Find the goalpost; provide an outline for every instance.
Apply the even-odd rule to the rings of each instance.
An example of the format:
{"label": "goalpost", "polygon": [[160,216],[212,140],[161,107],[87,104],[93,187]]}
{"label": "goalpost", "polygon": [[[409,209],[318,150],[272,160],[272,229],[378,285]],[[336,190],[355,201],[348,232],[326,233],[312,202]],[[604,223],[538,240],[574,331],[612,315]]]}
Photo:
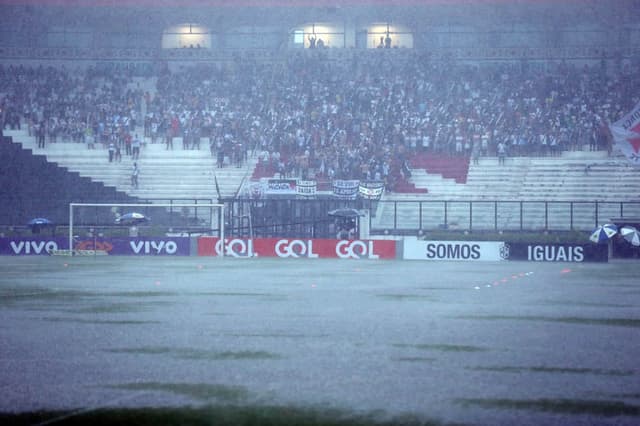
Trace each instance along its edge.
{"label": "goalpost", "polygon": [[120,203],[69,203],[69,255],[79,254],[74,249],[74,243],[75,231],[87,228],[89,234],[96,238],[96,234],[101,230],[100,234],[135,236],[142,229],[151,236],[187,235],[212,235],[217,236],[224,242],[224,204],[212,203],[164,203],[142,204]]}

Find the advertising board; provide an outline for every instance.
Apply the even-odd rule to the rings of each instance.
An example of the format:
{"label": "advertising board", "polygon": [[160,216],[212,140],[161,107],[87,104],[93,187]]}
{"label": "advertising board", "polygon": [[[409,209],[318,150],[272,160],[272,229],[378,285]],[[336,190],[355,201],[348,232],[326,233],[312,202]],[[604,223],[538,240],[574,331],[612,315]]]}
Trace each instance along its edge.
{"label": "advertising board", "polygon": [[509,256],[504,242],[480,241],[481,242],[469,241],[431,241],[419,240],[416,238],[406,238],[403,242],[403,259],[410,260],[444,260],[467,261],[499,261],[504,260]]}
{"label": "advertising board", "polygon": [[[354,240],[320,239],[270,238],[249,239],[243,238],[233,238],[224,240],[224,255],[232,257],[247,257],[260,256],[286,258],[330,258],[353,259],[396,259],[396,240]],[[198,242],[198,256],[219,256],[223,251],[223,242],[217,237],[199,237]]]}
{"label": "advertising board", "polygon": [[[190,241],[189,237],[153,238],[142,237],[138,238],[123,237],[119,238],[79,239],[74,242],[74,250],[81,250],[85,251],[98,250],[111,255],[173,255],[186,256],[190,255]],[[12,238],[0,238],[0,255],[47,255],[51,252],[62,250],[68,250],[68,239],[63,237],[35,237],[31,238],[25,237],[16,237]]]}
{"label": "advertising board", "polygon": [[6,237],[4,238],[0,238],[0,255],[16,255],[20,256],[29,255],[48,255],[50,251],[62,249],[66,249],[68,246],[68,240],[63,237]]}
{"label": "advertising board", "polygon": [[608,262],[608,245],[594,244],[535,244],[521,243],[507,243],[509,253],[508,260],[521,260],[541,262]]}
{"label": "advertising board", "polygon": [[503,260],[549,262],[608,262],[608,245],[584,244],[550,244],[511,242],[501,242],[447,241],[426,241],[415,238],[406,238],[403,243],[403,259],[416,260],[448,260],[471,261],[498,261]]}
{"label": "advertising board", "polygon": [[[102,244],[102,249],[113,255],[132,255],[136,256],[145,255],[153,255],[186,256],[190,255],[190,239],[186,237],[156,238],[150,238],[141,237],[137,238],[114,238],[103,240],[97,240],[95,249],[101,249],[99,244]],[[87,247],[91,250],[92,240],[84,240],[76,244],[75,249],[79,249],[79,247]]]}

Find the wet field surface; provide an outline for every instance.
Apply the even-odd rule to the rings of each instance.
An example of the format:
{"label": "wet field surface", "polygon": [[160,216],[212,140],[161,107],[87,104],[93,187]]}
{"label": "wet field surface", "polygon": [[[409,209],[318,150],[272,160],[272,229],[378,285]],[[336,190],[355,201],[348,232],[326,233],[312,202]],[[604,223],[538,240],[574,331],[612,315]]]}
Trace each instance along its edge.
{"label": "wet field surface", "polygon": [[359,261],[304,259],[126,258],[2,257],[0,267],[0,413],[20,413],[44,410],[91,410],[108,407],[208,406],[213,405],[310,407],[356,414],[367,413],[380,420],[402,416],[444,423],[483,424],[609,424],[636,425],[640,419],[640,263],[581,264],[508,262],[478,263],[399,261]]}

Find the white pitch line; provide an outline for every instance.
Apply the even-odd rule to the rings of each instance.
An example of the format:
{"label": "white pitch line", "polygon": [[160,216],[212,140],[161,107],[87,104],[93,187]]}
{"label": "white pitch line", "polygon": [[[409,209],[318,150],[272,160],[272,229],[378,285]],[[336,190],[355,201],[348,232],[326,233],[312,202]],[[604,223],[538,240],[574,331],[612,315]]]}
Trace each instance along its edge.
{"label": "white pitch line", "polygon": [[109,401],[105,404],[83,409],[77,410],[62,416],[39,423],[34,426],[43,426],[55,423],[69,418],[75,416],[98,410],[104,408],[109,407],[118,402],[131,399],[148,393],[150,392],[141,392],[129,395],[114,399]]}
{"label": "white pitch line", "polygon": [[0,294],[0,297],[5,297],[9,298],[14,297],[25,297],[39,295],[49,295],[54,293],[52,292],[45,291],[43,292],[23,293],[13,294],[10,293]]}

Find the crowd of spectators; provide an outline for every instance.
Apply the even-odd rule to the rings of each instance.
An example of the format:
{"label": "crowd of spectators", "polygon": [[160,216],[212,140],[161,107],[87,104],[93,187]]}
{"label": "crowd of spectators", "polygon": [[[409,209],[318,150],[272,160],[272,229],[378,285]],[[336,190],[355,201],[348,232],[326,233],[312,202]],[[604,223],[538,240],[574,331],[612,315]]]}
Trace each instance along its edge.
{"label": "crowd of spectators", "polygon": [[123,74],[102,73],[92,69],[80,73],[63,68],[43,67],[8,66],[0,68],[0,100],[2,107],[2,118],[3,128],[20,129],[23,125],[27,128],[29,135],[35,136],[39,147],[44,148],[46,143],[67,142],[83,143],[90,149],[94,149],[97,143],[107,148],[112,144],[130,153],[131,134],[134,130],[141,111],[142,92],[132,87],[131,78]]}
{"label": "crowd of spectators", "polygon": [[158,76],[156,91],[145,93],[132,87],[129,77],[88,71],[78,74],[60,68],[0,67],[0,87],[5,127],[26,123],[35,135],[43,125],[49,140],[66,139],[91,145],[92,138],[106,146],[110,143],[127,146],[137,125],[144,126],[145,139],[152,143],[163,143],[172,150],[174,137],[182,137],[182,149],[201,149],[201,141],[206,141],[220,168],[230,163],[241,165],[250,150],[260,155],[259,167],[293,177],[387,180],[391,190],[394,180],[409,172],[407,164],[416,152],[465,157],[492,156],[549,156],[589,146],[590,150],[611,150],[607,124],[618,119],[639,100],[640,78],[625,64],[607,70],[603,63],[584,67],[560,62],[543,67],[525,63],[469,65],[429,61],[429,57],[406,51],[378,51],[356,52],[346,60],[334,61],[317,49],[291,55],[283,62],[265,63],[246,57],[227,64],[199,65],[173,72],[165,68]]}

